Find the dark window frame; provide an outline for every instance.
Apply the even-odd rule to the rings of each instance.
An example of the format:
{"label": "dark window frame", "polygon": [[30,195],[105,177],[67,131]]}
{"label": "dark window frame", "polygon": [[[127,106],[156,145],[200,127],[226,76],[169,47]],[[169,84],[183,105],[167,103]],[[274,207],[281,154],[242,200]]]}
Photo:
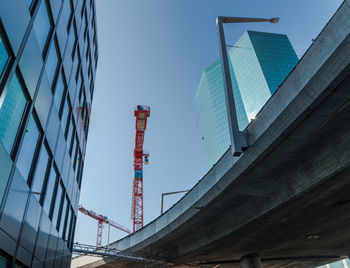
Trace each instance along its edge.
{"label": "dark window frame", "polygon": [[[62,191],[61,196],[61,198],[59,202],[60,203],[58,209],[58,213],[57,222],[55,224],[56,230],[59,231],[60,221],[61,219],[64,200],[66,193],[66,191],[63,183],[60,178],[59,180],[59,184],[58,183],[56,191],[58,188],[58,186],[60,183]],[[56,193],[57,195],[57,192]]]}
{"label": "dark window frame", "polygon": [[37,126],[39,131],[39,135],[37,143],[35,147],[35,150],[33,158],[30,169],[28,175],[27,183],[30,188],[32,187],[33,179],[34,177],[37,164],[41,149],[42,146],[44,146],[44,132],[39,119],[34,109],[33,110],[32,112],[33,118]]}
{"label": "dark window frame", "polygon": [[41,189],[41,193],[39,201],[40,205],[43,206],[43,203],[45,198],[47,185],[51,169],[52,167],[53,169],[53,155],[50,149],[50,147],[46,139],[45,138],[41,146],[45,147],[47,152],[48,152],[49,158],[46,168],[45,174],[44,177],[43,184]]}
{"label": "dark window frame", "polygon": [[[61,69],[62,63],[62,58],[60,52],[59,46],[58,44],[58,40],[56,34],[55,34],[52,39],[51,46],[54,46],[55,51],[56,49],[57,61],[58,59],[57,64],[54,76],[51,87],[51,91],[54,92],[56,86],[58,75],[60,72],[62,68]],[[45,65],[46,63],[48,57],[46,57],[45,60]],[[49,45],[47,53],[48,52],[50,47]]]}
{"label": "dark window frame", "polygon": [[[46,38],[45,44],[42,53],[42,57],[44,61],[46,61],[49,48],[54,30],[55,26],[52,12],[50,2],[49,4],[48,0],[42,0],[41,4],[45,4],[48,15],[48,17],[50,25],[50,29]],[[36,10],[37,11],[40,6],[39,4],[37,9],[37,7],[35,8]]]}
{"label": "dark window frame", "polygon": [[[49,206],[49,211],[48,216],[50,220],[52,220],[53,206],[55,202],[56,190],[57,190],[56,188],[58,184],[57,183],[59,180],[59,172],[56,164],[53,158],[50,164],[50,169],[49,174],[47,177],[44,187],[45,188],[43,192],[43,201],[45,200],[47,192],[48,181],[50,174],[51,170],[54,170],[56,176],[52,193],[51,202]],[[44,209],[43,207],[44,212],[46,212]]]}
{"label": "dark window frame", "polygon": [[7,53],[8,54],[8,58],[6,63],[4,67],[4,69],[2,73],[0,73],[0,96],[2,95],[5,84],[7,83],[9,74],[10,74],[11,68],[14,62],[15,57],[9,40],[2,22],[1,17],[0,19],[0,37]]}

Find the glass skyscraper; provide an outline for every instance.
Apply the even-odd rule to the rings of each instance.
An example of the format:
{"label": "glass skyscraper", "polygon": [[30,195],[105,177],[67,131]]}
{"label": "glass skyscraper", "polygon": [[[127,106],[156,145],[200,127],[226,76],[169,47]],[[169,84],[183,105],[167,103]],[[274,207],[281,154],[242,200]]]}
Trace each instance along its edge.
{"label": "glass skyscraper", "polygon": [[349,259],[344,259],[341,261],[330,263],[326,265],[317,267],[318,268],[350,268],[350,263]]}
{"label": "glass skyscraper", "polygon": [[[282,34],[278,34],[250,31],[246,31],[228,52],[233,91],[235,102],[239,129],[243,131],[248,124],[256,115],[298,62],[298,58],[287,36]],[[204,70],[195,97],[198,113],[201,132],[205,145],[209,164],[214,165],[223,154],[230,147],[230,141],[221,63],[217,61]]]}
{"label": "glass skyscraper", "polygon": [[95,7],[95,0],[0,0],[0,267],[69,267],[76,222],[89,121],[98,56]]}

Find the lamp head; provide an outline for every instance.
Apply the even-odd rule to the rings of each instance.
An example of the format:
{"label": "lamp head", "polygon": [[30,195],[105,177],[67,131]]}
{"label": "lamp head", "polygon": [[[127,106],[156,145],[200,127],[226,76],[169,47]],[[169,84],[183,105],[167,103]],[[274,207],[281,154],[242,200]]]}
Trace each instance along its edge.
{"label": "lamp head", "polygon": [[269,19],[269,22],[272,23],[278,23],[279,19],[280,18],[277,17]]}

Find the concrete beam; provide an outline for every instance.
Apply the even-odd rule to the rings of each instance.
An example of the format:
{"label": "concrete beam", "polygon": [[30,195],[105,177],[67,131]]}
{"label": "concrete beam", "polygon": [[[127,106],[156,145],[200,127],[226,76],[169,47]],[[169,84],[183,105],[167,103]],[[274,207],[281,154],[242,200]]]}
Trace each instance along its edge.
{"label": "concrete beam", "polygon": [[250,255],[246,255],[241,258],[240,265],[241,268],[262,268],[261,259],[260,261],[260,256],[257,254],[248,254]]}

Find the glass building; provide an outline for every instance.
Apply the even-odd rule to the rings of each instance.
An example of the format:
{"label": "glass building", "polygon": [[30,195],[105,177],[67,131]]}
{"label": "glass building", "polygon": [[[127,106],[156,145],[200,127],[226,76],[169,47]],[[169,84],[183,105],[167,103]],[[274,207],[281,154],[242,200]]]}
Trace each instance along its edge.
{"label": "glass building", "polygon": [[[252,31],[246,31],[229,51],[228,53],[232,85],[237,115],[239,129],[244,130],[249,123],[256,115],[298,62],[298,58],[287,36],[282,34],[267,33]],[[195,97],[199,119],[200,128],[206,149],[208,161],[210,166],[216,163],[223,154],[230,147],[230,137],[229,133],[224,88],[222,70],[220,61],[216,61],[204,70]]]}
{"label": "glass building", "polygon": [[317,267],[318,268],[350,268],[350,263],[349,259],[344,259],[341,261],[330,263],[329,264]]}
{"label": "glass building", "polygon": [[69,267],[74,236],[86,144],[89,126],[89,120],[98,56],[95,7],[95,0],[0,0],[0,267]]}

